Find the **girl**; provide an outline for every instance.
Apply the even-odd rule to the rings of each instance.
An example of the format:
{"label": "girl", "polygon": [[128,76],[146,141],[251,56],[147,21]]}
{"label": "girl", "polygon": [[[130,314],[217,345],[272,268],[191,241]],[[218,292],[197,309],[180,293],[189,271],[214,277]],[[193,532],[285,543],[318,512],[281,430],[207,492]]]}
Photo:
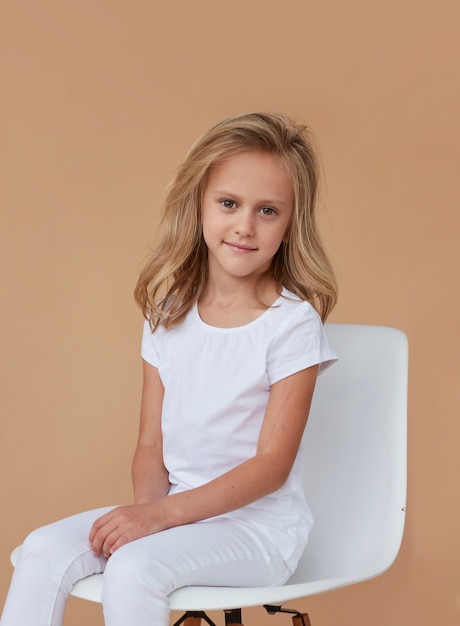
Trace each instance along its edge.
{"label": "girl", "polygon": [[62,622],[66,598],[76,580],[104,570],[103,608],[106,626],[145,626],[169,624],[168,595],[176,588],[187,585],[258,586],[283,584],[290,577],[307,542],[312,519],[303,494],[299,449],[318,372],[336,359],[321,326],[337,299],[334,276],[318,235],[315,214],[317,166],[308,131],[278,114],[255,113],[234,116],[214,126],[195,144],[177,174],[167,197],[156,248],[139,278],[134,295],[146,318],[142,343],[144,381],[142,396],[139,438],[133,461],[134,504],[87,512],[34,531],[23,544],[2,617],[1,626],[59,626]]}

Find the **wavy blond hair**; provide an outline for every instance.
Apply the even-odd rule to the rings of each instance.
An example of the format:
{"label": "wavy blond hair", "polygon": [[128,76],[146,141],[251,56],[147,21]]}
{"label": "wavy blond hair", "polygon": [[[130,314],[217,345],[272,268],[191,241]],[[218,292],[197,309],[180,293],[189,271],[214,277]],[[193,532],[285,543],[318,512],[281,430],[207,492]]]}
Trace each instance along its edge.
{"label": "wavy blond hair", "polygon": [[295,205],[285,239],[273,259],[270,269],[260,279],[257,285],[257,295],[259,299],[267,280],[276,282],[281,292],[282,285],[302,299],[310,302],[317,310],[324,321],[337,301],[337,288],[333,270],[319,236],[316,214],[319,169],[311,133],[306,127],[295,123],[285,116],[272,113],[249,113],[232,116],[211,127],[192,147],[171,184],[165,203],[154,250],[141,272],[134,293],[135,298],[153,331],[161,324],[168,328],[180,323],[200,297],[206,284],[208,265],[207,248],[203,239],[201,221],[201,204],[209,169],[226,158],[242,152],[262,151],[279,156],[292,177],[295,199]]}

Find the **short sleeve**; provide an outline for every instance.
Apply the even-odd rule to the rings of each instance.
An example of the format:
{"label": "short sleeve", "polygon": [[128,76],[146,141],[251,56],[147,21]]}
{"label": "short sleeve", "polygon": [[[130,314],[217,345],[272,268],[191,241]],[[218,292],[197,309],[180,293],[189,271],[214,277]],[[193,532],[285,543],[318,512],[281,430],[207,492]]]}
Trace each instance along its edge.
{"label": "short sleeve", "polygon": [[277,334],[269,345],[267,357],[267,373],[270,383],[273,384],[284,378],[309,367],[319,365],[319,374],[336,361],[337,357],[328,340],[323,324],[316,310],[308,303],[304,302],[302,305],[291,311],[286,317]]}
{"label": "short sleeve", "polygon": [[160,356],[158,344],[158,331],[152,334],[148,321],[144,321],[141,349],[141,355],[144,360],[155,367],[159,367],[160,360]]}

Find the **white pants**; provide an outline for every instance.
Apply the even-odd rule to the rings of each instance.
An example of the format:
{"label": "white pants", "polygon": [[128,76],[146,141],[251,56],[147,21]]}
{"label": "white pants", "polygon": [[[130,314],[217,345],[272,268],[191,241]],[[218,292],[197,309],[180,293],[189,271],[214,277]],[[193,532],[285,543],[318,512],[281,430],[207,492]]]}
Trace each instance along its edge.
{"label": "white pants", "polygon": [[1,626],[62,626],[67,597],[76,581],[94,573],[105,572],[102,602],[106,626],[167,626],[169,619],[168,597],[175,589],[190,585],[219,586],[269,586],[285,583],[291,574],[275,548],[259,533],[232,520],[223,518],[173,528],[137,540],[123,546],[108,558],[93,555],[88,538],[93,521],[111,509],[105,508],[80,514],[49,525],[32,532],[25,541],[20,553],[0,622]]}

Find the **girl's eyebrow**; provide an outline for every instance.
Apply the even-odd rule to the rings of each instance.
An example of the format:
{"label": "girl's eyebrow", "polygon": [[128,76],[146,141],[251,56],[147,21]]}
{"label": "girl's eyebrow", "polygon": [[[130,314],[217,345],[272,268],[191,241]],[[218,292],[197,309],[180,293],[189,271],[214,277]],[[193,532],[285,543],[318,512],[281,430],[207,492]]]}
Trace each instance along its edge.
{"label": "girl's eyebrow", "polygon": [[233,192],[226,190],[213,189],[212,191],[213,195],[224,198],[230,198],[239,202],[241,201],[241,197],[237,194]]}

